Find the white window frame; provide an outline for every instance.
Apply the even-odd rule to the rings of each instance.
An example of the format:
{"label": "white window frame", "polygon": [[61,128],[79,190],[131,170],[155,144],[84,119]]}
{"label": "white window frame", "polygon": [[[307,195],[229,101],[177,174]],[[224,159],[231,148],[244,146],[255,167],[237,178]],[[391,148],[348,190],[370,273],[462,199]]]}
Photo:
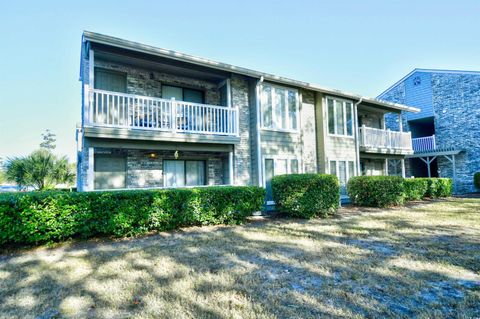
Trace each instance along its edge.
{"label": "white window frame", "polygon": [[[337,137],[348,138],[354,139],[355,134],[354,133],[355,131],[356,121],[354,117],[353,101],[346,99],[339,98],[331,96],[327,96],[325,99],[326,119],[327,132],[329,136]],[[345,134],[337,134],[337,127],[336,122],[337,120],[336,101],[342,102],[343,114],[344,126],[344,130]],[[329,113],[328,100],[333,100],[334,102],[333,114],[334,120],[334,133],[330,133]],[[352,118],[352,135],[348,135],[347,124],[347,108],[346,103],[350,103],[351,112]]]}
{"label": "white window frame", "polygon": [[[278,164],[277,163],[278,160],[287,160],[287,174],[292,174],[291,171],[291,160],[297,160],[298,164],[298,174],[300,174],[304,173],[304,168],[302,159],[298,156],[294,155],[263,155],[262,158],[262,174],[263,186],[265,189],[266,185],[266,179],[265,160],[269,159],[274,161],[274,173],[276,169]],[[273,205],[276,203],[273,201],[267,201],[267,205]]]}
{"label": "white window frame", "polygon": [[[283,132],[298,133],[300,128],[300,122],[299,99],[299,94],[297,89],[292,88],[268,83],[261,84],[260,93],[260,110],[261,108],[260,117],[260,121],[262,130],[271,131]],[[275,105],[276,99],[275,88],[285,90],[285,113],[287,117],[286,120],[287,126],[290,121],[288,109],[288,91],[291,91],[295,93],[295,102],[296,124],[296,129],[286,128],[281,128],[276,124],[281,124],[281,121],[277,118],[275,110]],[[264,117],[265,103],[264,99],[263,90],[265,86],[271,87],[272,111],[272,127],[268,127],[264,125]],[[280,123],[277,123],[278,120]]]}

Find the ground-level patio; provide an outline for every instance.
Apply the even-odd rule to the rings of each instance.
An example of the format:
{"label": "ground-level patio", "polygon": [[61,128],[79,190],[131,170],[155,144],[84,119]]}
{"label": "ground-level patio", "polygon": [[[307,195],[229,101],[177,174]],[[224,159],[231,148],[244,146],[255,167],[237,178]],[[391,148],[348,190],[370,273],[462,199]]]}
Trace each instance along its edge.
{"label": "ground-level patio", "polygon": [[430,202],[414,203],[405,208],[387,209],[368,209],[342,208],[337,216],[329,219],[301,220],[278,218],[265,220],[256,218],[246,225],[193,228],[134,239],[75,242],[26,251],[0,254],[0,317],[27,318],[81,317],[110,318],[139,317],[285,318],[308,317],[351,318],[376,317],[480,317],[480,198],[458,198]]}

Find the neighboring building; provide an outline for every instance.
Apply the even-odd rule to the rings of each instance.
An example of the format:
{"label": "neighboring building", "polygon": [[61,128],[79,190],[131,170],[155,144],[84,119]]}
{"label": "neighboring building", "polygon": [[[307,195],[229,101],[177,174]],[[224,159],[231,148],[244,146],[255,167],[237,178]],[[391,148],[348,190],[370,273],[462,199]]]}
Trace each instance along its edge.
{"label": "neighboring building", "polygon": [[385,131],[384,114],[391,112],[418,111],[414,108],[324,88],[311,84],[272,75],[95,33],[84,32],[81,51],[82,111],[82,124],[77,130],[78,152],[78,190],[86,191],[99,189],[173,187],[234,184],[267,186],[268,196],[271,177],[278,174],[304,172],[322,172],[336,174],[344,186],[350,176],[361,174],[381,175],[387,172],[387,158],[402,163],[405,156],[413,153],[410,133]]}
{"label": "neighboring building", "polygon": [[[412,106],[421,109],[420,113],[410,113],[403,117],[403,127],[412,134],[415,153],[409,156],[407,167],[407,176],[431,176],[450,177],[454,178],[455,192],[462,193],[474,191],[473,180],[473,173],[480,171],[480,72],[416,69],[379,95],[378,99]],[[387,126],[393,130],[398,130],[399,124],[395,115],[386,116]]]}

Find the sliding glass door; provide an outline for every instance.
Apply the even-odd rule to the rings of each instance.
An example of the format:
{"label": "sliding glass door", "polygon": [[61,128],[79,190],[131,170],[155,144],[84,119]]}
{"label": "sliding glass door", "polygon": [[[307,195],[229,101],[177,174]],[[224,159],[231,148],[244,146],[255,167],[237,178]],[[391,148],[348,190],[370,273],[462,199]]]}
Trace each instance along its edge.
{"label": "sliding glass door", "polygon": [[174,187],[195,186],[204,185],[206,184],[205,171],[205,161],[191,160],[164,160],[164,187]]}

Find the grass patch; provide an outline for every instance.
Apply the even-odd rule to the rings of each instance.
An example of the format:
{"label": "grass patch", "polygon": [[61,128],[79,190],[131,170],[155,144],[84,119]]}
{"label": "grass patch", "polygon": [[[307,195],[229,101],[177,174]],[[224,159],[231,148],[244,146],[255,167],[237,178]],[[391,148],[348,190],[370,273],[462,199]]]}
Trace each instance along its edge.
{"label": "grass patch", "polygon": [[101,240],[72,243],[52,248],[44,247],[29,251],[0,255],[0,317],[33,318],[37,316],[115,318],[129,317],[150,318],[154,317],[177,318],[205,317],[220,318],[333,317],[341,318],[388,317],[480,317],[480,199],[449,199],[422,203],[415,203],[403,208],[387,209],[363,208],[341,208],[336,218],[307,220],[285,219],[253,222],[243,226],[213,226],[187,229],[140,238],[111,241]]}

